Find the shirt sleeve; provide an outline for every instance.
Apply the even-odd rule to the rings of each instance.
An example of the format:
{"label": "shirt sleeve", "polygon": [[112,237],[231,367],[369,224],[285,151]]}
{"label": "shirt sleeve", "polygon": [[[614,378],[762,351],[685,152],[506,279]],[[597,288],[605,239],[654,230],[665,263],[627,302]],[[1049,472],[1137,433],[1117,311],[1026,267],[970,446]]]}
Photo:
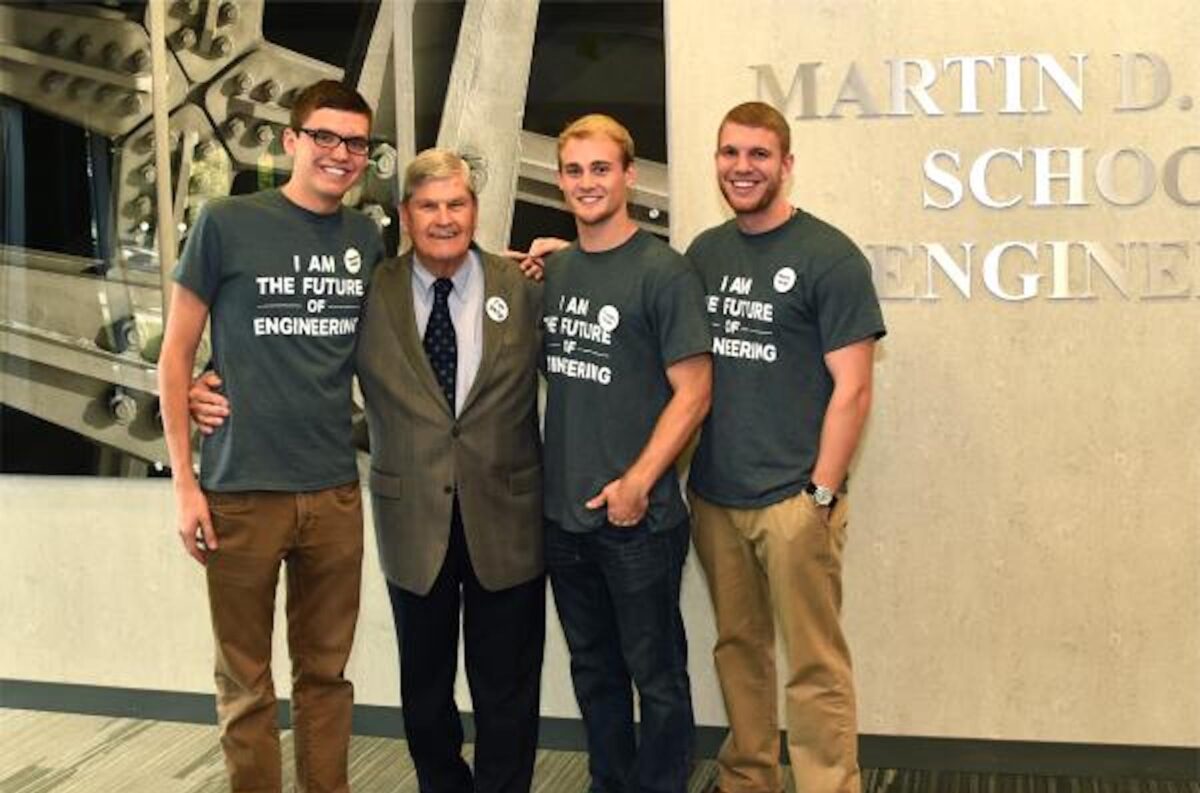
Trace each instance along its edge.
{"label": "shirt sleeve", "polygon": [[887,333],[867,261],[856,251],[837,260],[814,282],[813,297],[816,308],[823,352],[827,353],[868,338],[879,339]]}
{"label": "shirt sleeve", "polygon": [[174,281],[197,295],[207,305],[212,305],[220,286],[222,257],[218,226],[210,207],[204,207],[187,240],[173,275]]}
{"label": "shirt sleeve", "polygon": [[366,257],[366,279],[368,287],[375,270],[386,258],[386,249],[382,235],[382,231],[374,222],[368,218],[368,225],[367,238],[369,242],[368,253]]}
{"label": "shirt sleeve", "polygon": [[680,256],[679,265],[655,290],[653,315],[664,366],[669,366],[685,358],[702,353],[711,353],[712,341],[704,304],[704,291],[698,275],[695,270],[687,260]]}

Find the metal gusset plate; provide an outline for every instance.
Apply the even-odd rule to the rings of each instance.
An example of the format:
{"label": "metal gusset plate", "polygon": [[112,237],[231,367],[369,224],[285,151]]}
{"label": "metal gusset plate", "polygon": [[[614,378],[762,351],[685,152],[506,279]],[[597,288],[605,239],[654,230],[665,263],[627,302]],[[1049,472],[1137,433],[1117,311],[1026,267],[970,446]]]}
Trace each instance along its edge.
{"label": "metal gusset plate", "polygon": [[[263,39],[262,24],[265,0],[155,0],[167,3],[166,26],[165,33],[168,47],[173,52],[192,82],[206,82],[250,49],[257,47]],[[149,28],[148,16],[145,25]]]}
{"label": "metal gusset plate", "polygon": [[265,42],[262,47],[248,54],[210,84],[205,95],[205,108],[218,125],[222,137],[236,164],[243,167],[263,167],[284,170],[290,169],[291,163],[282,146],[282,130],[288,126],[292,104],[300,90],[321,79],[342,79],[342,70],[325,63]]}
{"label": "metal gusset plate", "polygon": [[[174,198],[173,217],[182,238],[193,225],[200,209],[208,199],[229,194],[233,178],[232,162],[215,129],[202,109],[195,104],[187,104],[172,113],[169,118],[172,175],[170,181]],[[153,248],[156,220],[154,182],[158,165],[154,160],[153,143],[153,120],[148,120],[125,139],[116,157],[114,196],[118,237],[122,244]]]}
{"label": "metal gusset plate", "polygon": [[[108,137],[120,137],[144,121],[151,113],[150,45],[147,31],[136,22],[121,17],[60,12],[17,6],[0,5],[0,94],[12,96],[45,113],[73,122]],[[167,91],[169,106],[183,101],[188,84],[177,63],[170,62]]]}

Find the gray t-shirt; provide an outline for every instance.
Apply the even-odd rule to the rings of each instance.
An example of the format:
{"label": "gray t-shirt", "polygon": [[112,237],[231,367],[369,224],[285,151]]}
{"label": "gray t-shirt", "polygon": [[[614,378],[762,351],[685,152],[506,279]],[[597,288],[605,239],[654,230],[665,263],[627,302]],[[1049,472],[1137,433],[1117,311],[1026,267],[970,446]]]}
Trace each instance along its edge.
{"label": "gray t-shirt", "polygon": [[852,241],[834,227],[799,210],[786,224],[760,235],[743,234],[732,220],[699,235],[686,254],[701,274],[706,293],[706,306],[713,333],[714,371],[713,400],[690,471],[689,484],[700,496],[722,506],[759,509],[794,495],[806,487],[818,454],[820,431],[834,384],[824,362],[824,354],[864,339],[882,337],[886,332],[867,262]]}
{"label": "gray t-shirt", "polygon": [[[544,515],[570,532],[585,532],[602,527],[606,520],[606,509],[588,510],[584,504],[634,463],[651,436],[655,423],[673,393],[665,371],[672,363],[709,350],[711,342],[703,307],[703,291],[695,272],[684,258],[652,235],[640,230],[620,247],[599,253],[586,253],[575,244],[554,256],[545,269],[544,312],[544,349],[548,389],[545,422]],[[650,531],[670,529],[687,518],[673,466],[654,485],[643,526]]]}
{"label": "gray t-shirt", "polygon": [[266,490],[294,492],[322,489],[356,480],[357,472],[351,437],[351,384],[355,336],[371,270],[384,253],[376,224],[359,212],[344,208],[331,215],[314,214],[294,204],[277,189],[209,202],[202,212],[186,244],[173,278],[209,305],[214,367],[222,378],[231,411],[222,427],[201,441],[201,483],[204,489],[222,491]]}

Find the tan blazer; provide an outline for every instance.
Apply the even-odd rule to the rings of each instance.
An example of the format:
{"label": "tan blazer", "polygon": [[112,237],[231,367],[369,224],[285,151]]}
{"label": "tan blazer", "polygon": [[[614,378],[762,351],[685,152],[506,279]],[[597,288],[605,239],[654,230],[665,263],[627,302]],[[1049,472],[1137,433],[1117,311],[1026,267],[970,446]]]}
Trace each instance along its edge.
{"label": "tan blazer", "polygon": [[379,554],[386,577],[399,586],[420,595],[428,593],[441,567],[448,547],[453,493],[457,489],[469,556],[481,585],[494,592],[532,579],[543,572],[541,452],[537,413],[537,367],[541,342],[541,286],[524,278],[513,264],[480,250],[485,288],[484,305],[494,304],[483,316],[483,351],[477,375],[456,421],[439,387],[419,337],[413,309],[411,253],[383,262],[373,276],[356,354],[358,375],[365,399],[371,450],[370,487]]}

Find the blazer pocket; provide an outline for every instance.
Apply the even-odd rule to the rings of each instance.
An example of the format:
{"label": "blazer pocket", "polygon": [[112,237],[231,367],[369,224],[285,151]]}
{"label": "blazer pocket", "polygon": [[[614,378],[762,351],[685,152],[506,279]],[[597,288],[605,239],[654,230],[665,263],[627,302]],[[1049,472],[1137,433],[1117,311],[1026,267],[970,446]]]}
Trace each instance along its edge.
{"label": "blazer pocket", "polygon": [[382,472],[376,469],[372,468],[369,475],[369,482],[371,493],[375,496],[390,498],[401,498],[403,493],[402,480],[399,476]]}
{"label": "blazer pocket", "polygon": [[511,495],[519,495],[529,493],[538,489],[541,484],[541,464],[537,464],[517,471],[509,475],[509,490]]}

